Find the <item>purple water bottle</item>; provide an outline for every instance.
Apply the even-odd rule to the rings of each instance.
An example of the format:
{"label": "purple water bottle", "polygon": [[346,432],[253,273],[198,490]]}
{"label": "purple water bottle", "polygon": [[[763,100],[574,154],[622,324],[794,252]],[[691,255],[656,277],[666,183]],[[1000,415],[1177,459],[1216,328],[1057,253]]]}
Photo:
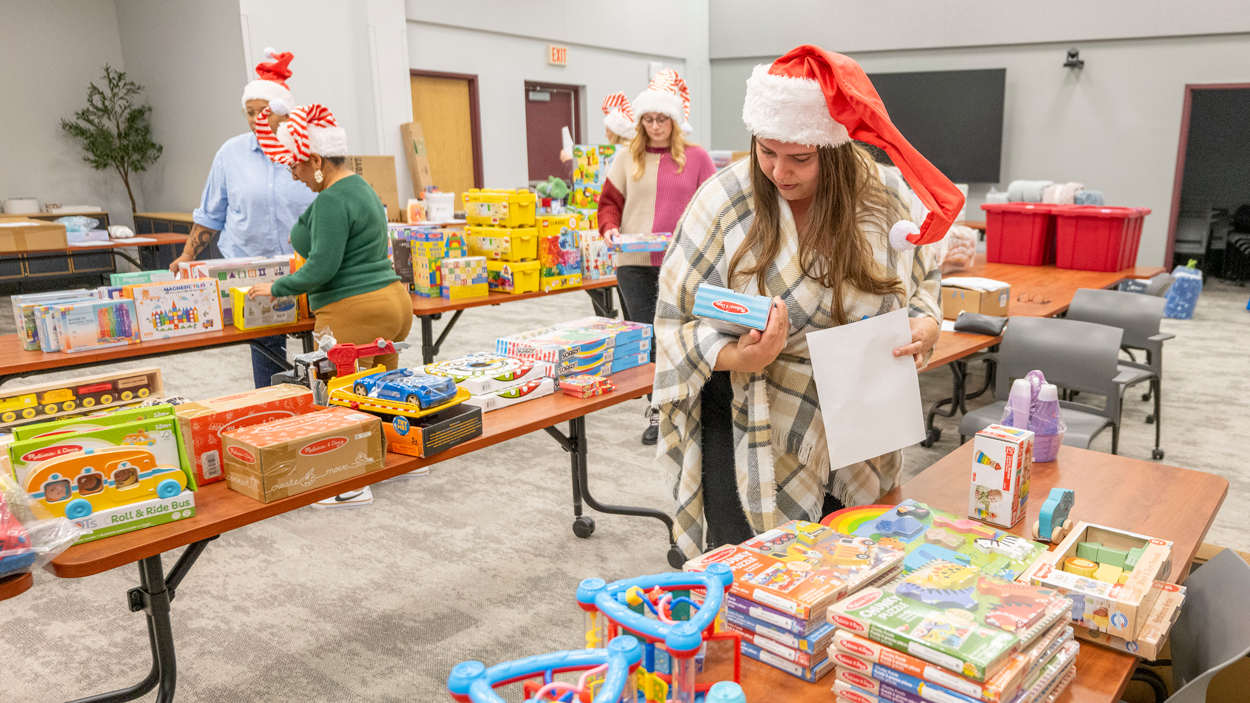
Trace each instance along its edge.
{"label": "purple water bottle", "polygon": [[1055,460],[1065,431],[1060,416],[1060,406],[1058,398],[1057,387],[1053,384],[1046,383],[1041,386],[1028,426],[1035,434],[1034,447],[1034,462],[1046,462]]}

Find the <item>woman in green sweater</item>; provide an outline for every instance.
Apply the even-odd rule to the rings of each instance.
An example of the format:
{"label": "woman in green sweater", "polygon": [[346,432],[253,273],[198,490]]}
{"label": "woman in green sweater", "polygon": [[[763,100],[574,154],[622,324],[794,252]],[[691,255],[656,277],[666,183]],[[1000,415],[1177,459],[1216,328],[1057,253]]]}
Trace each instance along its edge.
{"label": "woman in green sweater", "polygon": [[[329,331],[338,342],[365,344],[380,338],[402,342],[410,332],[413,317],[410,295],[395,273],[387,256],[388,235],[385,209],[368,182],[345,167],[346,136],[328,109],[315,104],[294,108],[275,131],[271,130],[268,109],[257,116],[257,137],[262,148],[272,160],[288,165],[293,178],[302,182],[318,195],[292,228],[290,238],[294,250],[307,261],[297,270],[268,284],[255,284],[248,295],[294,296],[307,293],[310,307],[316,315],[316,332]],[[398,354],[378,356],[374,361],[394,370],[397,366]]]}

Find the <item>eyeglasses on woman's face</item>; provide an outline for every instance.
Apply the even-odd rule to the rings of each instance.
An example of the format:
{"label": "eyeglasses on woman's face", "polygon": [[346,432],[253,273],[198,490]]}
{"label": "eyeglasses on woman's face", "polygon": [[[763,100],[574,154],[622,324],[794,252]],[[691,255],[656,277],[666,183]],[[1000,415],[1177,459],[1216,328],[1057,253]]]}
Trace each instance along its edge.
{"label": "eyeglasses on woman's face", "polygon": [[656,114],[658,115],[651,115],[645,116],[640,120],[644,125],[653,126],[664,125],[671,121],[669,115]]}

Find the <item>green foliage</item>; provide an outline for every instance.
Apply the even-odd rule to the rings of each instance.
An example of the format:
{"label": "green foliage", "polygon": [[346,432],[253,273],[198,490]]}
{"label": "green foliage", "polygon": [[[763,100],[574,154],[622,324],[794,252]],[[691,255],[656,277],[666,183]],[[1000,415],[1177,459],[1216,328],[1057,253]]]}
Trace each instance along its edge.
{"label": "green foliage", "polygon": [[130,181],[131,174],[144,171],[162,155],[163,147],[152,140],[150,120],[151,106],[138,103],[142,87],[126,78],[126,74],[105,65],[105,88],[102,89],[93,82],[88,87],[88,107],[75,113],[75,121],[61,120],[61,126],[65,132],[81,142],[85,153],[82,159],[98,170],[113,169],[117,171],[126,186],[133,212],[137,210]]}

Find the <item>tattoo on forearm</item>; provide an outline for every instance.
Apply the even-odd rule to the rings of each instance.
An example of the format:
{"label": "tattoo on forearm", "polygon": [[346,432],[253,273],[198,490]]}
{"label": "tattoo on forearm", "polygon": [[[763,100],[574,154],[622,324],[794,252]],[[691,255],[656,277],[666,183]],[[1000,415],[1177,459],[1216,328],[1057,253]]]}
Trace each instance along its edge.
{"label": "tattoo on forearm", "polygon": [[191,233],[185,245],[183,255],[193,257],[197,256],[208,244],[217,231],[209,229],[200,225],[194,225]]}

